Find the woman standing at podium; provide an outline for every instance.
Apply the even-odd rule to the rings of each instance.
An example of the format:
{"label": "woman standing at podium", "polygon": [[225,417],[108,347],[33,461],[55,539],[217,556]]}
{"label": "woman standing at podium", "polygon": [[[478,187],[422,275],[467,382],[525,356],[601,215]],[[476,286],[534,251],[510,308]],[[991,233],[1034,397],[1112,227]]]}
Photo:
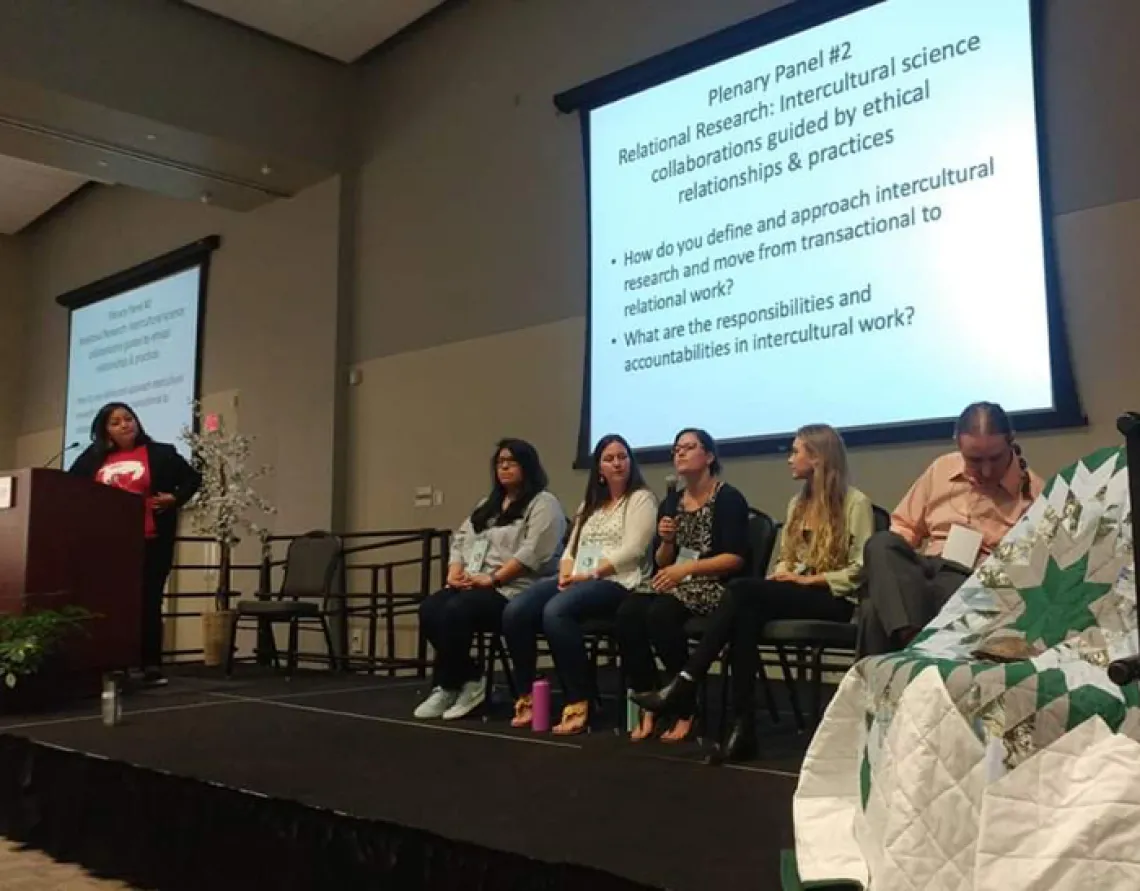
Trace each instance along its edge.
{"label": "woman standing at podium", "polygon": [[161,672],[162,640],[162,607],[165,585],[173,564],[178,511],[198,490],[202,476],[169,444],[156,442],[148,436],[133,410],[126,403],[112,402],[103,406],[94,417],[91,428],[91,444],[72,465],[70,472],[145,498],[142,626],[141,631],[141,663],[145,683],[151,686],[165,685],[166,680]]}

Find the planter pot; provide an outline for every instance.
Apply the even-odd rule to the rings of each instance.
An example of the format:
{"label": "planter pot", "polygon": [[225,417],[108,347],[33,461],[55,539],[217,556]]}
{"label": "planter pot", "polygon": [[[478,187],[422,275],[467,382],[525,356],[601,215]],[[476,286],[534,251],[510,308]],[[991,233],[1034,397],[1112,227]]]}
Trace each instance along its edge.
{"label": "planter pot", "polygon": [[220,666],[225,663],[230,636],[232,629],[237,617],[236,611],[230,610],[220,610],[202,614],[203,628],[203,641],[204,661],[206,666]]}

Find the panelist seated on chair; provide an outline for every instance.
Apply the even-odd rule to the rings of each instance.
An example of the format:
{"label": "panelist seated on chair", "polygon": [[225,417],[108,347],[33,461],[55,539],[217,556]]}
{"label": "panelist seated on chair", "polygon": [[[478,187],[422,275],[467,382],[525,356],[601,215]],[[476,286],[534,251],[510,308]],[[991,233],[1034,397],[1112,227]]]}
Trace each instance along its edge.
{"label": "panelist seated on chair", "polygon": [[758,644],[765,623],[778,620],[851,621],[865,545],[875,529],[871,499],[848,483],[847,453],[841,436],[830,426],[815,423],[797,430],[788,461],[792,477],[803,485],[789,503],[775,567],[767,578],[739,578],[730,583],[694,652],[681,670],[662,691],[635,694],[632,698],[650,714],[692,713],[698,686],[723,648],[730,643],[734,724],[721,758],[739,761],[755,755],[754,688],[759,665]]}
{"label": "panelist seated on chair", "polygon": [[475,632],[498,632],[508,600],[527,589],[537,579],[554,574],[566,524],[565,514],[557,498],[547,490],[548,479],[534,446],[520,439],[504,439],[498,444],[491,461],[491,492],[473,511],[453,536],[446,587],[424,599],[419,609],[420,629],[435,650],[433,692],[414,710],[415,718],[462,718],[482,705],[486,690],[470,651]]}
{"label": "panelist seated on chair", "polygon": [[577,512],[574,526],[560,563],[558,577],[536,582],[507,605],[501,620],[519,694],[512,726],[529,726],[532,718],[532,689],[537,663],[537,636],[540,631],[546,634],[564,695],[562,719],[552,732],[562,735],[581,733],[587,727],[590,700],[595,694],[581,624],[583,620],[612,618],[632,588],[636,588],[650,574],[649,549],[656,525],[657,499],[648,488],[626,440],[614,433],[603,437],[594,448],[585,497]]}
{"label": "panelist seated on chair", "polygon": [[959,450],[936,459],[910,489],[892,514],[890,531],[874,534],[865,551],[866,598],[860,606],[858,656],[883,654],[906,646],[919,630],[935,618],[941,608],[1021,518],[1041,491],[1044,483],[1027,465],[1006,412],[996,403],[978,402],[967,407],[956,422],[955,437]]}
{"label": "panelist seated on chair", "polygon": [[[676,435],[673,447],[673,464],[684,490],[671,492],[658,509],[657,535],[652,545],[656,572],[619,606],[616,622],[619,649],[630,684],[634,692],[648,692],[659,687],[655,659],[659,657],[671,678],[681,671],[689,657],[687,620],[715,612],[728,582],[742,572],[749,549],[747,500],[736,488],[718,479],[720,467],[715,440],[704,430],[687,428]],[[696,709],[691,708],[673,713],[674,724],[661,738],[668,743],[688,737]],[[643,739],[655,730],[652,717],[648,716],[630,734],[634,740]]]}

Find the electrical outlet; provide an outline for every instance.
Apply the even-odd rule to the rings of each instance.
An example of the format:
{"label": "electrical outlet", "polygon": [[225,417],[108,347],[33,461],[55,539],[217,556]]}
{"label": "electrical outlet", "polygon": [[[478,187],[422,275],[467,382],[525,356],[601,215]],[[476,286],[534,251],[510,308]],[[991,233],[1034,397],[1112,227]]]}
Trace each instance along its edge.
{"label": "electrical outlet", "polygon": [[361,629],[352,629],[350,636],[350,650],[353,655],[362,655],[364,652],[364,631]]}

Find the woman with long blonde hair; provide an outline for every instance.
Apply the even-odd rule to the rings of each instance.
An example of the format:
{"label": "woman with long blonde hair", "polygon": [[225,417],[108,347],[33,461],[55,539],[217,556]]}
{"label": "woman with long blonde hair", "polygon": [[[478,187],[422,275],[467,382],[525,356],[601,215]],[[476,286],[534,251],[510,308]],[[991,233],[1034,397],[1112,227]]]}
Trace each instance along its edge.
{"label": "woman with long blonde hair", "polygon": [[798,429],[787,461],[793,478],[802,483],[800,490],[790,501],[780,539],[777,563],[767,578],[740,578],[729,585],[699,644],[683,669],[664,689],[645,694],[634,694],[634,700],[652,715],[689,711],[700,682],[724,646],[731,641],[734,724],[727,743],[717,760],[742,760],[755,755],[756,747],[753,700],[758,663],[757,641],[766,622],[787,619],[851,621],[861,572],[864,546],[874,529],[872,502],[859,490],[849,485],[846,448],[838,432],[826,424],[811,424]]}

